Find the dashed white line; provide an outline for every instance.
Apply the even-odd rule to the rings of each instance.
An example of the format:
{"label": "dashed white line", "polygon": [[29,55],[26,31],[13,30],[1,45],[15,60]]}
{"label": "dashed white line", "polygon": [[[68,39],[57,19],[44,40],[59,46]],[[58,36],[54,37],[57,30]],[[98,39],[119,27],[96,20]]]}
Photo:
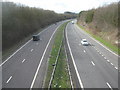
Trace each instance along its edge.
{"label": "dashed white line", "polygon": [[109,83],[107,82],[108,87],[112,90],[113,90]]}
{"label": "dashed white line", "polygon": [[98,50],[97,52],[99,52]]}
{"label": "dashed white line", "polygon": [[110,64],[113,65],[113,63]]}
{"label": "dashed white line", "polygon": [[[32,42],[32,38],[28,41],[22,46],[18,49],[11,55],[3,62],[0,64],[0,67],[3,65],[11,58],[17,53],[24,47],[29,43],[30,43],[31,40]],[[47,30],[48,30],[48,28],[44,30],[39,33],[38,34],[38,35]]]}
{"label": "dashed white line", "polygon": [[105,56],[104,59],[107,59]]}
{"label": "dashed white line", "polygon": [[95,62],[94,64],[92,60],[91,62],[93,65],[94,66],[95,66]]}
{"label": "dashed white line", "polygon": [[85,53],[86,53],[85,49],[84,52]]}
{"label": "dashed white line", "polygon": [[47,44],[42,56],[38,66],[35,74],[30,87],[30,90],[32,90],[34,84],[36,79],[41,65],[45,55],[49,45],[55,33],[60,26],[60,24],[53,33],[50,38]]}
{"label": "dashed white line", "polygon": [[12,78],[12,76],[10,76],[6,83],[10,83],[9,82]]}
{"label": "dashed white line", "polygon": [[[104,45],[98,41],[96,40],[92,37],[91,36],[91,35],[86,33],[85,31],[84,34],[85,34],[95,41],[107,50],[113,54],[117,56],[120,56],[118,55],[109,49]],[[76,25],[79,30],[80,28]]]}
{"label": "dashed white line", "polygon": [[103,54],[102,56],[104,56]]}
{"label": "dashed white line", "polygon": [[22,63],[24,63],[26,59],[23,59]]}
{"label": "dashed white line", "polygon": [[103,54],[101,52],[98,54]]}
{"label": "dashed white line", "polygon": [[111,62],[109,60],[106,61]]}
{"label": "dashed white line", "polygon": [[31,53],[33,50],[35,49],[31,49]]}
{"label": "dashed white line", "polygon": [[118,70],[118,68],[116,67],[114,68]]}

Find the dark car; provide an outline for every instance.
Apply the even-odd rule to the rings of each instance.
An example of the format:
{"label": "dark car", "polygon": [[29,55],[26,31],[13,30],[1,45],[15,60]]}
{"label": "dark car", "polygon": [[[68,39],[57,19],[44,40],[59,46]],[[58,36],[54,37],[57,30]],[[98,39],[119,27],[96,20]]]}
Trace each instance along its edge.
{"label": "dark car", "polygon": [[33,41],[37,41],[40,40],[39,35],[33,35]]}

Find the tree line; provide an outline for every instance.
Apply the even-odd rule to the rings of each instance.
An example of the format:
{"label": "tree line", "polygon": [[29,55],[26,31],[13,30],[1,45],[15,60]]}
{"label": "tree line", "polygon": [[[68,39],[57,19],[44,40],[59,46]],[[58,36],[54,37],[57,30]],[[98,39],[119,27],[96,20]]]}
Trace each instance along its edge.
{"label": "tree line", "polygon": [[95,9],[93,9],[85,11],[81,11],[78,16],[78,24],[80,24],[84,26],[85,27],[89,28],[89,29],[92,33],[97,35],[105,39],[105,40],[109,40],[111,43],[116,44],[115,41],[117,41],[120,37],[120,30],[117,28],[119,27],[118,22],[119,13],[118,12],[118,2],[114,3],[107,5],[102,6]]}
{"label": "tree line", "polygon": [[48,10],[44,10],[40,8],[30,7],[18,4],[17,4],[10,2],[2,2],[2,50],[3,52],[13,46],[17,43],[19,43],[19,42],[35,32],[39,30],[37,29],[43,28],[51,24],[62,20],[74,18],[76,16],[65,14],[58,14],[53,11]]}

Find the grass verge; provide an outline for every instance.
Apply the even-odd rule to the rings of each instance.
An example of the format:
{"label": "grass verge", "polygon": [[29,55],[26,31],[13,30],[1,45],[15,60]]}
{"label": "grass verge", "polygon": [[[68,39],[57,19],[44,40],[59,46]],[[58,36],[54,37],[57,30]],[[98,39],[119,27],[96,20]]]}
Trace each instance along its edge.
{"label": "grass verge", "polygon": [[[52,75],[53,69],[54,67],[51,65],[55,64],[56,58],[58,56],[59,48],[61,47],[63,38],[63,32],[68,22],[67,22],[63,24],[59,27],[57,32],[56,33],[55,39],[54,42],[51,53],[49,58],[48,67],[47,73],[44,85],[45,88],[49,88],[48,87],[51,77],[51,73]],[[53,88],[55,83],[56,84],[57,81],[57,85],[55,88],[59,88],[58,87],[56,87],[61,85],[61,88],[70,88],[68,72],[66,70],[67,65],[66,67],[67,63],[66,65],[67,62],[65,60],[66,56],[65,58],[65,53],[63,56],[64,51],[62,46],[62,49],[60,53],[60,56],[58,58],[58,63],[56,69],[54,78],[52,86]],[[62,78],[61,80],[60,78],[61,76]],[[68,82],[65,81],[67,80]],[[58,79],[59,78],[59,81]]]}
{"label": "grass verge", "polygon": [[93,34],[93,33],[88,30],[86,30],[83,26],[79,25],[78,25],[80,28],[89,34],[94,38],[100,42],[114,52],[119,55],[120,55],[120,48],[114,45],[109,42],[98,36]]}
{"label": "grass verge", "polygon": [[58,61],[56,69],[54,76],[53,82],[52,83],[51,88],[71,88],[69,76],[68,72],[69,74],[67,63],[65,51],[64,45],[62,43],[62,45],[59,58],[58,57]]}

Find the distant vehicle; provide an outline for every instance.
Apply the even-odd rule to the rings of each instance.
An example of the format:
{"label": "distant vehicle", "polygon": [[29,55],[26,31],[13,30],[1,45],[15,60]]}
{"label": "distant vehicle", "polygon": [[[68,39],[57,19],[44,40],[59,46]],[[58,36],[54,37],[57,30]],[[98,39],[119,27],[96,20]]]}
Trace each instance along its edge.
{"label": "distant vehicle", "polygon": [[72,24],[74,24],[74,21],[72,21]]}
{"label": "distant vehicle", "polygon": [[37,41],[40,40],[39,35],[33,35],[33,41]]}
{"label": "distant vehicle", "polygon": [[86,39],[82,39],[81,42],[82,45],[86,46],[90,45],[89,44]]}

